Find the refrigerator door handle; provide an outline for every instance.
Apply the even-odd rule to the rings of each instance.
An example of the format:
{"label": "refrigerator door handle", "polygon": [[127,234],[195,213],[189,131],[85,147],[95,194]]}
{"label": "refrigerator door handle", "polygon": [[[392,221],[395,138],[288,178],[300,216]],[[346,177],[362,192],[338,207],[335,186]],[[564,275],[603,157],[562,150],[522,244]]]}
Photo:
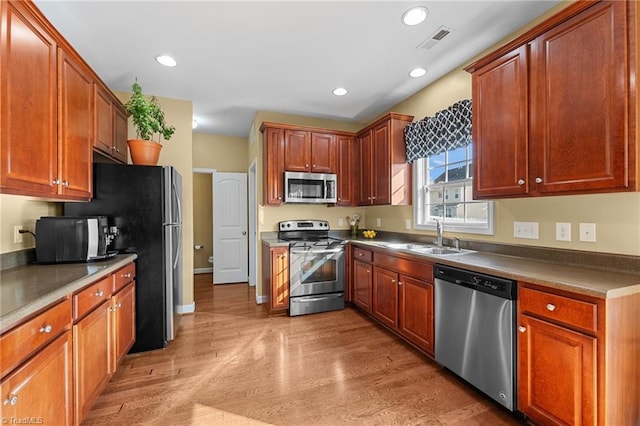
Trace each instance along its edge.
{"label": "refrigerator door handle", "polygon": [[181,198],[178,195],[178,190],[175,181],[176,180],[172,180],[172,189],[173,187],[172,195],[175,197],[178,217],[177,218],[177,223],[182,223]]}
{"label": "refrigerator door handle", "polygon": [[182,248],[181,227],[180,225],[175,225],[175,227],[179,229],[179,233],[178,242],[175,255],[174,258],[174,262],[173,266],[174,270],[176,268],[181,257]]}

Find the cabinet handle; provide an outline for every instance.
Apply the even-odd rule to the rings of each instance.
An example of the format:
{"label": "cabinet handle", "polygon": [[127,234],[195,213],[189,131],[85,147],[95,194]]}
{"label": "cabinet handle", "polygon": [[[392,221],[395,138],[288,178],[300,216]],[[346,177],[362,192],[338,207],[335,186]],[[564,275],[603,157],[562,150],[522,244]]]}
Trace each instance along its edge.
{"label": "cabinet handle", "polygon": [[555,305],[551,304],[547,304],[546,306],[547,310],[551,311],[551,312],[555,311],[556,307]]}
{"label": "cabinet handle", "polygon": [[537,182],[538,184],[543,182],[543,179],[539,177],[536,177],[535,180],[536,184]]}
{"label": "cabinet handle", "polygon": [[9,405],[13,406],[17,405],[18,401],[18,396],[14,394],[10,394],[7,398],[3,400],[3,405]]}
{"label": "cabinet handle", "polygon": [[313,168],[315,169],[316,168],[316,164],[313,164],[312,167]]}
{"label": "cabinet handle", "polygon": [[126,273],[128,274],[124,274],[123,277],[126,278],[131,278],[131,273]]}
{"label": "cabinet handle", "polygon": [[52,326],[48,324],[39,329],[39,332],[42,333],[47,333],[47,334],[52,332]]}
{"label": "cabinet handle", "polygon": [[52,182],[53,185],[58,185],[60,184],[60,180],[58,179],[54,179]]}
{"label": "cabinet handle", "polygon": [[517,184],[521,186],[524,185],[525,181],[524,179],[519,179],[517,182]]}
{"label": "cabinet handle", "polygon": [[400,286],[404,284],[403,283],[402,281],[398,281],[398,285]]}
{"label": "cabinet handle", "polygon": [[364,255],[362,254],[364,253],[360,252],[359,251],[358,256],[362,257]]}
{"label": "cabinet handle", "polygon": [[62,181],[62,186],[69,187],[70,183],[69,181]]}
{"label": "cabinet handle", "polygon": [[391,282],[394,283],[397,281],[394,279],[392,279]]}
{"label": "cabinet handle", "polygon": [[104,294],[105,293],[101,290],[97,291],[95,294],[94,292],[94,296],[98,297],[102,297]]}
{"label": "cabinet handle", "polygon": [[120,308],[122,307],[122,303],[117,303],[115,306],[116,310],[118,308]]}
{"label": "cabinet handle", "polygon": [[377,198],[374,196],[372,196],[372,200],[375,200]]}
{"label": "cabinet handle", "polygon": [[[309,166],[309,165],[307,162],[305,165],[305,168],[308,168]],[[314,165],[314,167],[315,167],[315,166]]]}
{"label": "cabinet handle", "polygon": [[521,333],[524,333],[526,331],[526,327],[522,326],[519,326],[518,329]]}

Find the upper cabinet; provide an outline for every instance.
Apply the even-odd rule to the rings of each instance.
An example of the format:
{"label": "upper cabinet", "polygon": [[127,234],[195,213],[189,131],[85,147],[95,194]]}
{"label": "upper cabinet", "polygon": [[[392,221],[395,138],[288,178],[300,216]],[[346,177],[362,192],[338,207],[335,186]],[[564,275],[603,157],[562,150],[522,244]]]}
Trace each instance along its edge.
{"label": "upper cabinet", "polygon": [[127,163],[127,147],[126,143],[128,130],[127,125],[127,121],[128,117],[126,112],[114,95],[109,92],[96,83],[94,87],[94,129],[93,148],[105,155],[119,162]]}
{"label": "upper cabinet", "polygon": [[337,201],[336,205],[341,206],[354,206],[355,204],[356,171],[355,162],[355,136],[339,135],[336,138],[338,152],[338,156],[337,160],[338,164],[337,173],[338,177],[337,182]]}
{"label": "upper cabinet", "polygon": [[577,2],[507,45],[466,68],[473,76],[474,198],[491,198],[625,191],[637,190],[637,102],[634,76],[637,70],[637,27],[635,2],[615,1]]}
{"label": "upper cabinet", "polygon": [[284,135],[284,151],[285,159],[284,161],[285,171],[309,172],[320,173],[336,173],[336,159],[337,155],[335,139],[335,135],[327,133],[320,133],[291,129],[286,129]]}
{"label": "upper cabinet", "polygon": [[[48,198],[81,201],[91,199],[92,146],[99,127],[100,137],[109,124],[104,124],[105,117],[95,103],[94,85],[99,83],[104,92],[121,108],[121,104],[104,87],[93,71],[42,15],[32,2],[2,1],[0,5],[0,59],[2,66],[0,73],[0,147],[1,151],[0,192]],[[116,132],[111,126],[111,140]],[[109,125],[115,126],[112,118]]]}
{"label": "upper cabinet", "polygon": [[358,133],[356,156],[359,162],[359,172],[357,205],[407,205],[411,204],[412,169],[410,164],[406,162],[406,151],[404,139],[404,128],[413,120],[413,116],[393,113],[388,113]]}

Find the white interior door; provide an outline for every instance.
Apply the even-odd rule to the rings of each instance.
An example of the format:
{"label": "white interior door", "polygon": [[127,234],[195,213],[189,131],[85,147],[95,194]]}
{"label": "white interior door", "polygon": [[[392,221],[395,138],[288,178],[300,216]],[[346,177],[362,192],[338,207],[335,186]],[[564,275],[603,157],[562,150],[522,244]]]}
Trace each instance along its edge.
{"label": "white interior door", "polygon": [[214,284],[247,282],[248,276],[248,248],[247,215],[247,173],[214,173],[213,202],[214,217],[213,234],[214,247],[213,278]]}

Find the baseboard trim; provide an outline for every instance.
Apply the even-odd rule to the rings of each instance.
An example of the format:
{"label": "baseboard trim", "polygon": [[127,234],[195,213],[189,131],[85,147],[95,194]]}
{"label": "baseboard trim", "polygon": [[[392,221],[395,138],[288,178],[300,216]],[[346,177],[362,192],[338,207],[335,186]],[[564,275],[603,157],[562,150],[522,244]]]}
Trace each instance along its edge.
{"label": "baseboard trim", "polygon": [[211,267],[207,267],[209,268],[194,268],[194,274],[198,274],[211,273],[213,272],[213,268]]}
{"label": "baseboard trim", "polygon": [[256,299],[256,303],[259,304],[263,304],[267,302],[267,296],[257,296]]}
{"label": "baseboard trim", "polygon": [[177,305],[176,310],[178,314],[186,314],[195,312],[195,302],[190,303],[192,304],[184,305]]}

